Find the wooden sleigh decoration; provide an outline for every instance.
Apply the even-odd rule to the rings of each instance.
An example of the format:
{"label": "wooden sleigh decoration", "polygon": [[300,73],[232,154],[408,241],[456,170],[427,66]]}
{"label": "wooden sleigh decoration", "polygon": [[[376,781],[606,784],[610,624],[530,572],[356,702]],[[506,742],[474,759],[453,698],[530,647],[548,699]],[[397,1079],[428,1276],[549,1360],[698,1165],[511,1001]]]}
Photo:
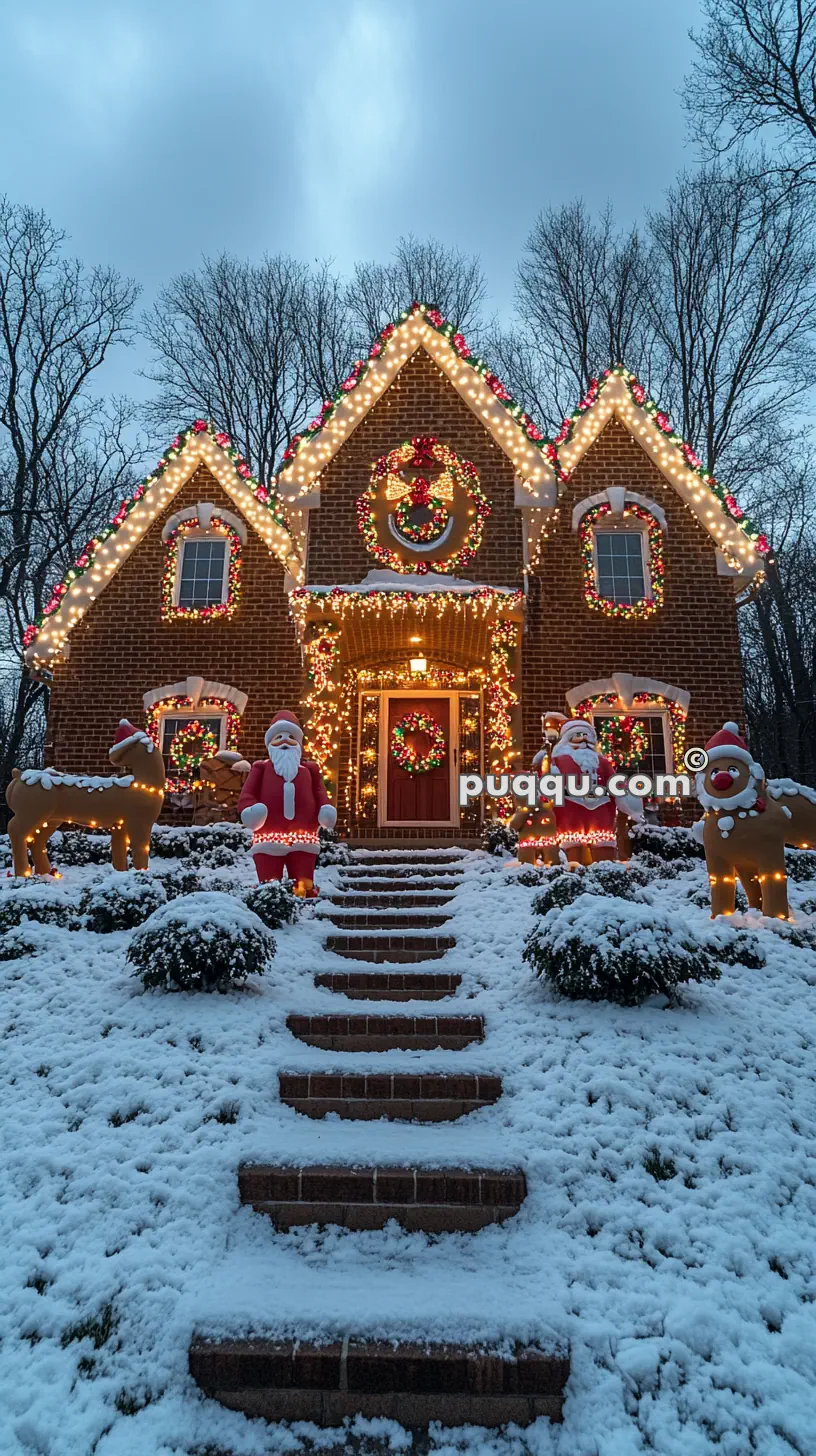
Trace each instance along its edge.
{"label": "wooden sleigh decoration", "polygon": [[52,769],[14,771],[5,795],[13,816],[8,825],[15,876],[43,875],[53,873],[46,849],[48,838],[65,822],[111,831],[111,856],[114,869],[124,871],[128,866],[128,849],[136,869],[147,869],[151,832],[162,808],[165,789],[164,761],[152,738],[126,720],[121,720],[109,758],[119,773],[109,776],[64,774]]}

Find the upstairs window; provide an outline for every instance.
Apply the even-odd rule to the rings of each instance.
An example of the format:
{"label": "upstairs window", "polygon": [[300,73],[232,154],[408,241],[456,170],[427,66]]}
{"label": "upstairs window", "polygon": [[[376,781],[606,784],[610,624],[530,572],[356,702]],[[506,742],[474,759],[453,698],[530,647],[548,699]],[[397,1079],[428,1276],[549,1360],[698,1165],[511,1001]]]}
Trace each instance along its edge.
{"label": "upstairs window", "polygon": [[226,602],[228,553],[226,538],[213,538],[210,534],[190,535],[183,542],[180,555],[180,567],[178,575],[177,606],[184,610],[222,605]]}
{"label": "upstairs window", "polygon": [[597,529],[595,533],[596,569],[598,591],[602,597],[630,605],[646,598],[646,574],[644,556],[644,534],[639,530],[607,530]]}
{"label": "upstairs window", "polygon": [[242,539],[232,522],[213,513],[204,527],[195,517],[175,523],[165,537],[166,555],[162,594],[162,615],[167,620],[182,618],[204,619],[231,616],[237,609],[240,591]]}

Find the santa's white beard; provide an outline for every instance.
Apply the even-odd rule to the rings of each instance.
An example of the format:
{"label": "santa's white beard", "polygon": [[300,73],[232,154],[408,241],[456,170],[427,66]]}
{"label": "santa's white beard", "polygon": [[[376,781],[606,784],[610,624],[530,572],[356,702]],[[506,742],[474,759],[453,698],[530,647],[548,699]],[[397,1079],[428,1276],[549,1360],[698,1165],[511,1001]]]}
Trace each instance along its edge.
{"label": "santa's white beard", "polygon": [[299,744],[289,747],[269,745],[268,750],[269,757],[275,771],[284,780],[283,795],[283,807],[284,817],[288,820],[295,818],[295,789],[294,782],[299,769],[303,750]]}
{"label": "santa's white beard", "polygon": [[556,759],[561,756],[570,756],[583,772],[591,774],[599,768],[599,755],[595,749],[588,747],[580,747],[572,745],[568,740],[556,747],[553,751],[553,758]]}

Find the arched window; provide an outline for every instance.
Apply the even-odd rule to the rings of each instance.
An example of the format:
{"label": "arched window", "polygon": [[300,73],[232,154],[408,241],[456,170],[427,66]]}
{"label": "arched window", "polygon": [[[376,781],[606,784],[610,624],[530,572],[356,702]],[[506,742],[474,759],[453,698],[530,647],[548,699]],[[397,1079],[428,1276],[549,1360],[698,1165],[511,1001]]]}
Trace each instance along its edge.
{"label": "arched window", "polygon": [[663,534],[665,530],[665,516],[658,505],[621,488],[613,488],[580,503],[573,510],[573,527],[578,531],[584,581],[584,595],[588,605],[611,616],[633,618],[649,616],[663,604]]}
{"label": "arched window", "polygon": [[194,722],[213,735],[217,750],[236,750],[238,743],[241,716],[248,700],[247,694],[232,686],[191,676],[184,680],[151,690],[143,696],[148,731],[162,752],[171,789],[185,788],[185,774],[180,772],[171,757],[171,747],[178,732]]}
{"label": "arched window", "polygon": [[163,583],[162,606],[164,619],[187,618],[202,619],[232,615],[238,606],[242,546],[247,539],[243,521],[227,510],[218,510],[210,503],[201,502],[197,506],[178,512],[167,521],[162,534],[167,550]]}

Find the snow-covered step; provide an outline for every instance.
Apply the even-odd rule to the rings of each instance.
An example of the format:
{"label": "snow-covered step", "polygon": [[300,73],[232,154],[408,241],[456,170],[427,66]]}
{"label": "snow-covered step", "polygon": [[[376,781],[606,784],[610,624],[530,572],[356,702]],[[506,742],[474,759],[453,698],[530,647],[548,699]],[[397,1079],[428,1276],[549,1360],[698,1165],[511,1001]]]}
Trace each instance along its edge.
{"label": "snow-covered step", "polygon": [[447,923],[451,918],[449,914],[437,913],[433,910],[411,910],[406,912],[386,910],[358,910],[350,908],[342,911],[338,909],[320,918],[336,926],[351,929],[393,929],[404,930],[437,928]]}
{"label": "snow-covered step", "polygon": [[326,937],[325,945],[327,950],[348,958],[376,963],[412,963],[442,958],[456,943],[454,936],[430,933],[425,934],[390,932],[386,930],[378,934],[333,934]]}
{"label": "snow-covered step", "polygon": [[287,1028],[300,1041],[324,1050],[355,1052],[379,1052],[398,1049],[407,1050],[461,1050],[470,1044],[484,1039],[484,1018],[478,1015],[438,1016],[344,1014],[316,1015],[289,1014],[286,1021]]}
{"label": "snow-covered step", "polygon": [[334,971],[320,973],[315,976],[315,984],[354,999],[390,1000],[397,1001],[424,1000],[438,1000],[454,995],[461,983],[461,975],[448,972],[402,972]]}
{"label": "snow-covered step", "polygon": [[412,889],[398,886],[391,890],[368,893],[350,889],[342,893],[329,897],[329,903],[355,910],[368,908],[429,909],[450,905],[455,891],[429,892],[417,892]]}
{"label": "snow-covered step", "polygon": [[352,862],[366,867],[383,866],[418,866],[431,865],[436,867],[453,865],[463,870],[467,862],[465,855],[447,851],[436,854],[427,852],[415,854],[392,851],[385,851],[381,853],[370,853],[359,857],[355,856]]}
{"label": "snow-covered step", "polygon": [[502,1093],[501,1076],[480,1074],[383,1073],[296,1073],[280,1072],[278,1077],[280,1101],[311,1118],[320,1119],[333,1112],[345,1119],[370,1121],[382,1118],[401,1121],[436,1122],[452,1121],[498,1101]]}
{"label": "snow-covered step", "polygon": [[342,867],[340,873],[346,881],[366,881],[378,879],[397,880],[418,877],[422,879],[437,878],[451,883],[460,881],[463,873],[463,868],[453,864],[407,863],[389,864],[385,865],[380,862],[375,865],[371,864],[362,865],[354,864]]}
{"label": "snow-covered step", "polygon": [[241,1203],[269,1216],[277,1228],[284,1230],[306,1224],[336,1225],[357,1230],[382,1229],[392,1218],[407,1230],[433,1233],[474,1232],[490,1224],[500,1223],[517,1214],[528,1192],[523,1170],[393,1167],[304,1166],[300,1167],[249,1165],[240,1168],[238,1178]]}
{"label": "snow-covered step", "polygon": [[495,1427],[511,1422],[525,1427],[542,1416],[561,1422],[565,1386],[569,1376],[569,1358],[564,1352],[517,1346],[512,1352],[464,1346],[381,1342],[357,1339],[352,1334],[334,1343],[319,1345],[296,1339],[281,1341],[259,1338],[210,1341],[195,1336],[189,1350],[189,1371],[204,1393],[231,1409],[271,1421],[308,1421],[324,1427],[341,1424],[347,1417],[388,1418],[408,1428],[424,1427],[433,1420],[449,1426],[473,1425]]}

